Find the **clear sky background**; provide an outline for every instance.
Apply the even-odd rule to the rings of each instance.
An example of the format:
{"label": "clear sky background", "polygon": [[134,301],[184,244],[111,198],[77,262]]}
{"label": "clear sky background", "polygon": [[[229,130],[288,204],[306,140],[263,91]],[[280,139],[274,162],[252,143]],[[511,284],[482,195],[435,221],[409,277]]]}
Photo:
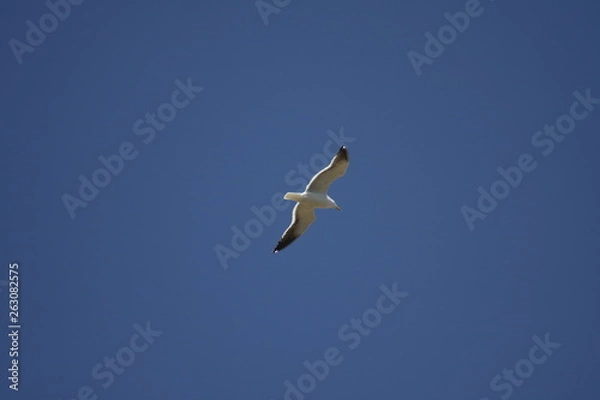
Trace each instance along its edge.
{"label": "clear sky background", "polygon": [[[20,263],[20,303],[19,394],[8,389],[7,287],[0,281],[0,394],[1,399],[284,399],[287,379],[295,384],[307,372],[303,362],[322,360],[328,347],[339,349],[338,362],[304,399],[597,399],[599,362],[599,237],[600,104],[577,104],[575,129],[549,151],[548,139],[534,134],[570,111],[577,91],[600,99],[600,4],[591,0],[527,2],[483,0],[468,27],[418,74],[406,54],[411,50],[425,55],[426,34],[449,24],[443,14],[465,11],[465,1],[293,1],[263,21],[253,1],[82,2],[18,62],[10,46],[11,38],[26,43],[27,21],[38,22],[49,11],[42,0],[3,2],[0,11],[2,51],[2,181],[1,280],[7,280],[9,261]],[[298,189],[298,164],[316,163],[332,134],[345,134],[351,162],[346,176],[333,184],[330,193],[344,211],[320,210],[309,232],[279,254],[270,253],[289,223],[291,207],[274,213],[270,226],[261,225],[248,246],[222,262],[215,249],[232,251],[232,227],[243,229],[255,216],[251,209],[271,204],[273,196]],[[460,208],[477,208],[479,186],[489,192],[500,176],[496,169],[514,167],[522,154],[530,154],[536,167],[470,230]],[[102,164],[97,157],[117,154],[123,145],[130,158],[104,188],[72,217],[61,199],[66,194],[79,198],[80,174],[89,180]],[[343,326],[377,305],[382,286],[394,287],[408,295],[352,348],[339,334],[358,330]],[[168,112],[177,81],[204,89],[175,95],[175,102],[187,104],[159,131],[145,121],[145,113]],[[117,356],[128,365],[119,375],[103,363]],[[161,334],[145,341],[136,332],[147,325]],[[555,349],[533,348],[547,334]],[[526,379],[502,377],[517,365]]]}

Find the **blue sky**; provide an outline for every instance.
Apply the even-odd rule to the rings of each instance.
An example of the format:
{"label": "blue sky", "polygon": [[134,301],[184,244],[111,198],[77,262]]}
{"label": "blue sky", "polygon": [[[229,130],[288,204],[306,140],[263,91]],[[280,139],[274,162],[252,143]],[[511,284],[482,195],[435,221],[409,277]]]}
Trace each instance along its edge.
{"label": "blue sky", "polygon": [[[55,8],[63,19],[48,17],[49,7],[39,0],[2,3],[0,32],[5,44],[2,59],[2,164],[3,208],[0,333],[8,338],[8,263],[19,264],[19,394],[10,389],[6,374],[11,362],[6,339],[0,343],[0,391],[3,399],[337,399],[597,399],[599,306],[599,228],[600,107],[599,4],[591,0],[527,3],[512,1],[286,1],[261,3],[264,20],[253,1],[91,2]],[[312,171],[342,143],[348,147],[351,162],[346,176],[332,184],[330,194],[344,211],[320,210],[307,234],[276,255],[270,253],[290,221],[291,204],[280,204],[279,195],[299,189],[303,167]],[[251,237],[231,243],[236,229]],[[263,210],[262,223],[252,208]]]}

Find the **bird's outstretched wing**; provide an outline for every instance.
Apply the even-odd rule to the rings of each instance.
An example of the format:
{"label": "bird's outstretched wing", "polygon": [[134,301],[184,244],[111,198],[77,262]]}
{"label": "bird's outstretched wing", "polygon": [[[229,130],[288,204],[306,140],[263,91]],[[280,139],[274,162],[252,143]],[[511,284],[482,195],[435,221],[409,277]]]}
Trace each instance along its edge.
{"label": "bird's outstretched wing", "polygon": [[349,164],[348,152],[345,146],[342,146],[327,167],[318,172],[311,180],[307,186],[306,192],[327,193],[330,185],[335,179],[339,178],[345,174]]}
{"label": "bird's outstretched wing", "polygon": [[290,225],[284,233],[276,246],[273,250],[273,253],[276,253],[289,245],[306,231],[314,221],[316,217],[315,218],[314,208],[298,203],[297,203],[292,212],[292,221]]}

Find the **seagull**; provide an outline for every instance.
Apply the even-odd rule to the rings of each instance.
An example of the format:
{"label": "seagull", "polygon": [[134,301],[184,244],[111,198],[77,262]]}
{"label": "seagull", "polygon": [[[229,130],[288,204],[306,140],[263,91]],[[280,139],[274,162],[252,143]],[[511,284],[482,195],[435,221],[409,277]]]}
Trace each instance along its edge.
{"label": "seagull", "polygon": [[292,213],[292,221],[273,250],[274,254],[288,246],[304,233],[316,219],[314,208],[334,208],[341,211],[341,209],[332,198],[327,195],[327,192],[331,183],[345,174],[349,164],[348,152],[346,147],[342,146],[333,158],[329,165],[316,174],[308,184],[304,192],[300,193],[292,192],[288,192],[284,195],[284,199],[297,202]]}

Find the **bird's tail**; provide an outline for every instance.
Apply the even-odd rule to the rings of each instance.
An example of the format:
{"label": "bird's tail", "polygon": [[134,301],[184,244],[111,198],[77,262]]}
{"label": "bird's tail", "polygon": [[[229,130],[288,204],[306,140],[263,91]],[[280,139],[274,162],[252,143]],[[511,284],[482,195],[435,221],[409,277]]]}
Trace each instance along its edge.
{"label": "bird's tail", "polygon": [[295,201],[299,202],[301,197],[301,193],[293,192],[288,192],[284,195],[284,199],[288,200]]}

